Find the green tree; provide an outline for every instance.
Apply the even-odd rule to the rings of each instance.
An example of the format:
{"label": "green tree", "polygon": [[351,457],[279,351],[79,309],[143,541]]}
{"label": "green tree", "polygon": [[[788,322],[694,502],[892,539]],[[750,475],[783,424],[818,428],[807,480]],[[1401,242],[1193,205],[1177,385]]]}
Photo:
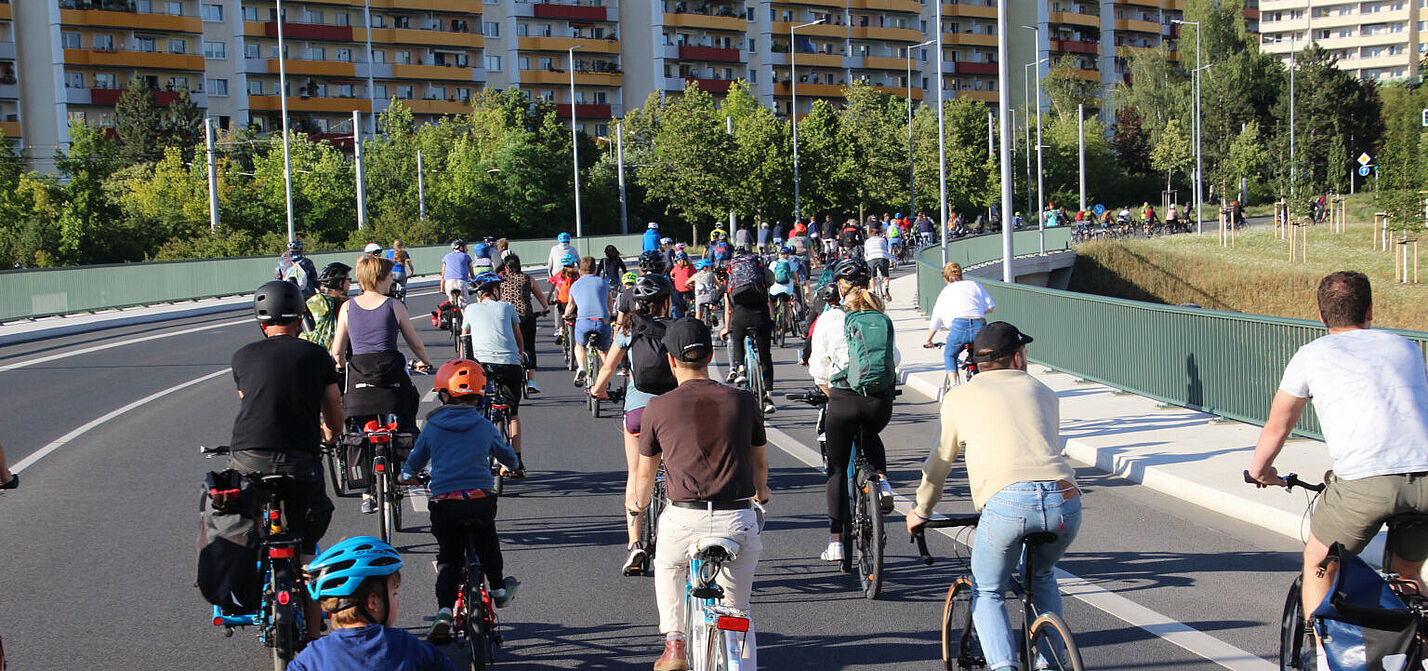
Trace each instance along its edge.
{"label": "green tree", "polygon": [[1112,141],[1112,147],[1119,164],[1130,174],[1145,174],[1151,171],[1149,133],[1143,128],[1143,119],[1134,107],[1128,106],[1117,111]]}
{"label": "green tree", "polygon": [[839,111],[838,129],[843,149],[840,153],[842,160],[835,170],[838,182],[848,186],[861,221],[871,209],[888,207],[903,200],[906,174],[906,105],[862,81],[845,88],[846,105]]}
{"label": "green tree", "polygon": [[1078,105],[1082,105],[1089,111],[1100,109],[1101,87],[1100,81],[1089,81],[1080,77],[1077,72],[1079,68],[1074,56],[1064,55],[1055,62],[1041,83],[1049,98],[1051,106],[1056,112],[1057,116],[1074,118],[1077,113]]}
{"label": "green tree", "polygon": [[695,82],[690,82],[681,96],[661,107],[661,117],[654,143],[654,168],[643,172],[642,176],[650,194],[669,203],[670,208],[692,222],[722,219],[734,203],[729,185],[735,180],[734,141],[726,132],[723,115],[717,113],[712,95],[700,90]]}
{"label": "green tree", "polygon": [[1236,192],[1240,179],[1247,179],[1252,186],[1264,182],[1269,159],[1264,146],[1258,121],[1248,122],[1230,145],[1225,157],[1221,180],[1222,192],[1227,194]]}
{"label": "green tree", "polygon": [[205,142],[203,126],[204,111],[193,102],[188,89],[183,89],[170,107],[165,126],[166,135],[165,146],[181,149],[185,161],[192,161],[196,151],[201,149]]}
{"label": "green tree", "polygon": [[140,77],[131,76],[127,88],[121,95],[116,105],[116,130],[122,145],[118,157],[126,164],[155,160],[162,156],[162,148],[167,141],[164,116],[161,110],[156,106],[153,95]]}
{"label": "green tree", "polygon": [[843,181],[848,175],[848,148],[840,131],[840,118],[834,107],[824,99],[814,102],[808,115],[798,122],[799,184],[802,217],[829,214],[840,216],[858,209],[852,187]]}
{"label": "green tree", "polygon": [[105,190],[104,182],[120,165],[115,145],[104,136],[104,129],[90,126],[82,120],[72,119],[68,131],[70,142],[68,147],[57,152],[56,165],[63,179],[57,223],[58,233],[57,247],[53,250],[55,262],[65,265],[97,263],[140,259],[143,255],[142,241],[131,234]]}
{"label": "green tree", "polygon": [[1182,130],[1179,119],[1171,119],[1164,128],[1150,155],[1152,168],[1166,173],[1166,189],[1171,190],[1171,181],[1175,172],[1188,169],[1193,159],[1189,136]]}
{"label": "green tree", "polygon": [[[1116,109],[1134,108],[1141,118],[1143,127],[1148,134],[1152,145],[1157,144],[1161,133],[1172,119],[1183,123],[1188,116],[1191,97],[1189,79],[1181,69],[1169,60],[1169,51],[1163,46],[1155,49],[1132,49],[1130,61],[1130,82],[1117,82],[1113,90],[1113,98]],[[1180,54],[1183,59],[1184,53],[1182,49]]]}
{"label": "green tree", "polygon": [[1424,227],[1423,216],[1422,185],[1428,181],[1428,136],[1421,124],[1421,109],[1428,109],[1428,87],[1398,85],[1387,87],[1383,92],[1382,117],[1386,128],[1376,161],[1377,169],[1375,196],[1377,207],[1390,215],[1390,227],[1400,231],[1422,231]]}
{"label": "green tree", "polygon": [[778,120],[770,108],[760,104],[750,93],[742,79],[731,84],[723,106],[723,112],[733,120],[735,149],[734,154],[735,174],[741,176],[730,184],[736,213],[753,216],[759,220],[790,218],[793,212],[792,191],[791,130],[789,125]]}

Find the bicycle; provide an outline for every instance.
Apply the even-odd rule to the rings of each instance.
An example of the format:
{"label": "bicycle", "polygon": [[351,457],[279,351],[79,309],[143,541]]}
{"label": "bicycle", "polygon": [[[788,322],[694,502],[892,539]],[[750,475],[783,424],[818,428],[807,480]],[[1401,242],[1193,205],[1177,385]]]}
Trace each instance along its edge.
{"label": "bicycle", "polygon": [[797,308],[792,298],[787,294],[780,294],[775,297],[775,307],[773,318],[775,343],[781,348],[785,346],[788,335],[797,333]]}
{"label": "bicycle", "polygon": [[448,324],[448,328],[450,332],[454,349],[458,358],[462,355],[462,324],[464,321],[464,309],[458,305],[451,315]]}
{"label": "bicycle", "polygon": [[[954,358],[955,366],[953,370],[945,373],[943,384],[940,391],[944,393],[953,387],[968,383],[980,371],[972,355],[972,345],[968,343],[963,343]],[[924,343],[924,349],[939,349],[945,347],[945,342]]]}
{"label": "bicycle", "polygon": [[688,554],[690,561],[686,583],[686,611],[688,639],[687,651],[690,671],[742,671],[742,651],[750,625],[748,612],[720,604],[725,590],[714,581],[725,563],[735,561],[741,546],[730,538],[710,536],[697,539],[689,547]]}
{"label": "bicycle", "polygon": [[[1304,617],[1302,603],[1302,575],[1295,577],[1287,593],[1280,626],[1279,668],[1285,671],[1312,671],[1319,668],[1318,648],[1315,644],[1312,623]],[[1419,641],[1402,668],[1418,668],[1422,662],[1424,653],[1421,643],[1428,630],[1428,603],[1412,581],[1404,580],[1384,568],[1378,572],[1387,580],[1391,590],[1403,600],[1408,607],[1408,613],[1414,620]],[[1428,526],[1428,515],[1419,513],[1403,513],[1391,516],[1385,520],[1389,541],[1385,543],[1381,566],[1390,566],[1392,540],[1397,534],[1410,528]],[[1325,487],[1324,483],[1315,484],[1302,481],[1293,473],[1284,476],[1286,492],[1297,487],[1316,494],[1309,504],[1310,508]],[[1258,484],[1246,470],[1243,475],[1247,484]]]}
{"label": "bicycle", "polygon": [[[306,597],[305,580],[300,561],[302,538],[286,530],[287,517],[284,502],[279,495],[280,490],[296,485],[296,481],[286,474],[245,475],[257,493],[258,507],[257,527],[259,540],[258,571],[263,587],[258,611],[250,613],[225,613],[221,606],[213,605],[212,622],[215,627],[224,627],[224,636],[231,637],[237,627],[254,626],[260,643],[269,648],[274,671],[283,671],[296,654],[307,629],[301,605]],[[229,454],[230,446],[200,447],[200,452],[206,459]],[[210,497],[228,496],[237,498],[237,491],[220,491],[211,480],[208,484]]]}
{"label": "bicycle", "polygon": [[[500,438],[509,444],[509,436],[508,432],[510,404],[490,368],[486,368],[486,384],[483,396],[482,409],[483,416],[497,428]],[[493,491],[499,496],[504,492],[504,470],[494,456],[489,456],[488,460],[493,480]]]}
{"label": "bicycle", "polygon": [[742,386],[754,394],[756,407],[760,417],[763,417],[763,404],[768,392],[764,384],[762,358],[756,346],[755,327],[749,327],[744,334],[744,353],[743,372],[744,382]]}
{"label": "bicycle", "polygon": [[461,573],[453,623],[456,642],[467,649],[471,671],[483,671],[495,662],[495,649],[503,644],[502,638],[497,630],[497,620],[492,597],[474,545],[475,533],[491,523],[482,520],[469,520],[461,523],[465,538],[465,561]]}
{"label": "bicycle", "polygon": [[562,350],[567,370],[572,372],[576,370],[577,360],[574,353],[573,328],[574,321],[569,319],[562,319],[562,324],[558,339],[562,346]]}
{"label": "bicycle", "polygon": [[[1037,613],[1032,600],[1031,577],[1035,572],[1032,559],[1034,547],[1057,540],[1056,533],[1041,531],[1027,534],[1021,538],[1024,561],[1020,588],[1022,617],[1017,657],[1022,669],[1041,668],[1083,671],[1084,667],[1078,648],[1065,621],[1055,613]],[[973,583],[968,575],[955,580],[948,590],[940,623],[943,665],[947,671],[960,671],[987,667],[972,617]],[[913,536],[923,563],[929,566],[935,562],[927,548],[925,530],[931,528],[951,528],[977,526],[980,517],[979,513],[946,516],[926,522]]]}
{"label": "bicycle", "polygon": [[[860,588],[866,598],[875,599],[880,596],[883,579],[886,540],[884,510],[881,499],[881,482],[883,478],[867,461],[855,440],[851,448],[846,475],[849,483],[848,520],[840,534],[844,552],[841,567],[842,572],[852,572],[855,556],[858,569]],[[787,394],[789,400],[803,402],[820,410],[816,424],[819,448],[822,458],[825,477],[831,475],[827,454],[825,430],[828,396],[820,390],[809,390],[804,393]]]}
{"label": "bicycle", "polygon": [[[385,542],[389,542],[394,532],[403,531],[401,505],[406,492],[404,486],[397,483],[397,478],[404,460],[404,454],[409,453],[414,441],[412,434],[399,432],[395,414],[385,414],[362,422],[362,418],[348,418],[349,434],[344,443],[364,445],[362,459],[370,463],[367,477],[357,481],[370,480],[370,490],[375,499],[379,528],[379,537]],[[344,474],[354,467],[349,460]]]}
{"label": "bicycle", "polygon": [[[602,359],[598,346],[600,335],[599,331],[592,331],[587,333],[585,341],[585,348],[586,358],[584,372],[585,385],[593,385],[598,377],[602,364]],[[588,392],[586,396],[587,408],[593,418],[599,418],[601,410],[601,400]]]}

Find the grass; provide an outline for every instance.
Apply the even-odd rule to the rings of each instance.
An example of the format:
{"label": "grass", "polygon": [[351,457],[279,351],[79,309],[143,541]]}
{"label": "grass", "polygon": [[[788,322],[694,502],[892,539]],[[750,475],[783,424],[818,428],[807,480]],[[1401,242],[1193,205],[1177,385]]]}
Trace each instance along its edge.
{"label": "grass", "polygon": [[[1346,208],[1347,220],[1351,222],[1373,222],[1373,212],[1378,211],[1373,193],[1357,193],[1346,197]],[[1273,215],[1273,202],[1244,207],[1244,217],[1268,217]],[[1213,222],[1207,206],[1207,219]],[[1300,199],[1307,203],[1307,199]],[[1304,208],[1301,203],[1300,209]]]}
{"label": "grass", "polygon": [[1082,292],[1169,304],[1193,303],[1206,308],[1316,320],[1315,290],[1321,277],[1337,270],[1357,270],[1365,273],[1374,284],[1375,326],[1428,332],[1428,237],[1422,241],[1420,274],[1425,284],[1397,284],[1393,282],[1394,260],[1390,253],[1371,250],[1372,223],[1351,224],[1345,234],[1333,234],[1326,225],[1309,228],[1306,262],[1290,262],[1288,241],[1275,239],[1272,227],[1255,227],[1239,234],[1234,248],[1220,248],[1217,234],[1168,236],[1149,240],[1099,241],[1077,245],[1078,258],[1070,289]]}

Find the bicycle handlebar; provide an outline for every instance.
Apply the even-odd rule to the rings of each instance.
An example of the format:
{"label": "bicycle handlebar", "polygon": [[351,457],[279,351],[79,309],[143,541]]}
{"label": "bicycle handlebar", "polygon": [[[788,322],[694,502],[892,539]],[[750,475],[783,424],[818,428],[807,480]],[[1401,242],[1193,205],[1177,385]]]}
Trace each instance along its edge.
{"label": "bicycle handlebar", "polygon": [[825,405],[828,401],[828,397],[820,390],[810,390],[803,393],[798,393],[786,394],[785,398],[792,401],[802,402],[812,406]]}
{"label": "bicycle handlebar", "polygon": [[924,343],[923,346],[924,349],[939,349],[945,347],[945,342],[933,342],[931,343]]}
{"label": "bicycle handlebar", "polygon": [[211,447],[199,445],[200,454],[207,458],[229,454],[231,449],[230,446],[224,445],[220,445]]}
{"label": "bicycle handlebar", "polygon": [[[1317,484],[1305,482],[1297,477],[1297,474],[1291,473],[1280,477],[1286,481],[1284,488],[1288,491],[1296,487],[1315,492],[1322,492],[1326,485],[1322,483]],[[1244,481],[1249,484],[1260,485],[1258,481],[1251,477],[1247,469],[1243,471]]]}
{"label": "bicycle handlebar", "polygon": [[945,528],[975,526],[979,522],[980,514],[972,514],[954,515],[926,521],[912,534],[911,541],[916,543],[922,562],[930,567],[935,561],[926,544],[925,531],[930,528]]}

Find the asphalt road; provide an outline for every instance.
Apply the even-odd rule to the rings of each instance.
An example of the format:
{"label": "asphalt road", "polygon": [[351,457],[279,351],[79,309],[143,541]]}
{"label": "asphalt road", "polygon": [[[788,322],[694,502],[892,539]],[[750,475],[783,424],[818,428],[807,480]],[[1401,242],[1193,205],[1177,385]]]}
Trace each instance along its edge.
{"label": "asphalt road", "polygon": [[[243,311],[0,347],[0,407],[9,408],[0,431],[11,465],[45,449],[47,453],[24,470],[24,488],[0,495],[0,627],[11,669],[264,669],[265,653],[247,630],[227,639],[209,622],[209,608],[192,586],[199,486],[204,472],[219,465],[198,457],[197,445],[227,443],[238,402],[226,369],[233,350],[259,336]],[[1241,651],[1265,660],[1275,655],[1278,613],[1297,562],[1295,542],[1083,467],[1086,494],[1083,530],[1060,567],[1083,580],[1066,584],[1066,612],[1089,669],[1270,668],[1265,661],[1232,659]],[[562,368],[548,328],[541,329],[543,395],[523,405],[528,481],[508,486],[498,521],[509,573],[523,581],[514,602],[501,612],[507,645],[498,653],[502,667],[526,669],[645,669],[660,652],[651,580],[622,577],[624,472],[617,418],[591,419]],[[816,559],[826,541],[822,478],[816,473],[812,409],[784,402],[769,423],[777,429],[769,451],[773,494],[753,602],[763,669],[937,669],[937,623],[948,583],[965,568],[965,548],[942,536],[929,539],[939,563],[923,567],[891,518],[886,594],[875,602],[860,597],[853,578]],[[933,403],[909,393],[900,399],[893,424],[882,434],[890,449],[890,477],[898,493],[910,497],[936,430]],[[421,514],[407,517],[423,526],[396,539],[408,562],[400,595],[399,625],[423,633],[433,610],[434,545]],[[328,539],[376,531],[376,518],[359,514],[356,499],[339,499]],[[425,293],[409,300],[420,332],[435,360],[450,356],[450,345],[424,316],[437,299]],[[792,347],[776,351],[778,395],[808,386]],[[944,511],[970,511],[961,467],[949,482]],[[185,383],[191,384],[118,413],[128,405]],[[415,379],[425,392],[430,376]]]}

